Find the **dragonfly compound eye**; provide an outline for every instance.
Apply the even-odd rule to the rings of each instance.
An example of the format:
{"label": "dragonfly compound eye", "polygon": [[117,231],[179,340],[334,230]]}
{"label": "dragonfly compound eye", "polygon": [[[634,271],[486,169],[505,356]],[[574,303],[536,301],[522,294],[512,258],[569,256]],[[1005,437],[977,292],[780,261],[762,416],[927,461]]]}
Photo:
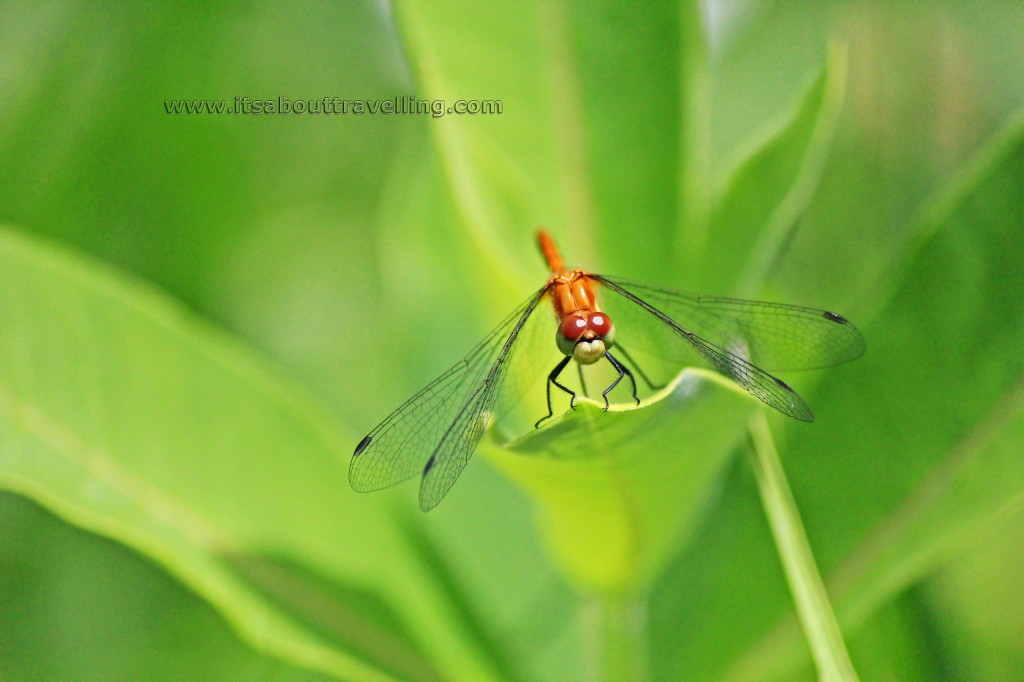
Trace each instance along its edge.
{"label": "dragonfly compound eye", "polygon": [[569,356],[573,355],[575,345],[580,339],[587,329],[587,319],[579,315],[570,315],[563,319],[556,333],[556,342],[560,351],[564,354]]}
{"label": "dragonfly compound eye", "polygon": [[599,337],[603,340],[606,348],[612,348],[615,338],[615,328],[610,318],[605,313],[599,312],[590,315],[587,322],[587,326]]}

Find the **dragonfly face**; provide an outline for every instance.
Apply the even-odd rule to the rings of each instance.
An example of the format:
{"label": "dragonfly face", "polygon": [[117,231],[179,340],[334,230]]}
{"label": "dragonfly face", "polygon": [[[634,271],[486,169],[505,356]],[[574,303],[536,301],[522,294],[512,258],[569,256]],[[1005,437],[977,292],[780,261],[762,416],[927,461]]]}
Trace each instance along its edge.
{"label": "dragonfly face", "polygon": [[556,345],[564,355],[571,357],[581,364],[588,365],[597,362],[614,345],[615,328],[607,314],[601,312],[585,311],[577,311],[563,319],[556,332]]}
{"label": "dragonfly face", "polygon": [[[542,373],[547,360],[538,361],[534,338],[549,345],[548,328],[534,312],[548,300],[554,309],[556,344],[563,357],[548,375],[546,385],[548,413],[536,425],[553,416],[552,386],[569,395],[572,408],[578,393],[558,380],[572,359],[580,366],[579,391],[588,396],[582,367],[605,359],[618,375],[601,393],[607,410],[610,392],[627,377],[634,401],[640,402],[632,367],[652,391],[684,367],[704,364],[730,378],[759,401],[796,420],[813,421],[811,409],[789,385],[766,371],[799,370],[828,367],[855,359],[864,352],[865,341],[854,325],[837,313],[801,306],[686,294],[581,270],[567,270],[550,236],[541,231],[538,239],[550,273],[548,280],[454,366],[400,406],[357,444],[349,470],[350,485],[360,493],[380,489],[420,474],[420,508],[426,511],[438,504],[458,478],[479,443],[489,419],[522,395],[523,379],[533,379]],[[674,373],[652,380],[644,370],[655,358]],[[607,308],[598,304],[598,289]]]}

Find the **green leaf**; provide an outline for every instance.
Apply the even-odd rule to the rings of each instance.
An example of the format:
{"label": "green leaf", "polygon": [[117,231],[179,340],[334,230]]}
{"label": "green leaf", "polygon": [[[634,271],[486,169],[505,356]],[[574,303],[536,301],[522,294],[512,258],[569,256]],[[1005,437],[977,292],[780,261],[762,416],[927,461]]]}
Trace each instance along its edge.
{"label": "green leaf", "polygon": [[[827,64],[805,91],[799,104],[782,124],[774,124],[754,151],[741,150],[742,162],[730,172],[724,187],[718,194],[711,218],[711,231],[716,243],[705,245],[693,259],[693,277],[706,292],[735,292],[746,296],[758,291],[792,239],[815,193],[836,129],[846,86],[847,69],[846,48],[836,45],[830,52]],[[738,254],[731,244],[743,245],[744,251]]]}
{"label": "green leaf", "polygon": [[[539,225],[549,225],[562,241],[573,244],[570,259],[596,269],[638,272],[642,268],[656,275],[669,271],[676,246],[675,225],[701,222],[708,189],[703,133],[707,117],[704,89],[706,50],[697,3],[652,6],[642,18],[630,7],[613,2],[523,3],[467,7],[460,3],[405,0],[395,4],[395,16],[423,98],[499,98],[506,104],[500,116],[449,116],[432,121],[430,128],[460,225],[445,229],[480,249],[474,271],[499,279],[534,281],[534,254],[522,248]],[[622,239],[623,229],[646,235],[646,240]]]}
{"label": "green leaf", "polygon": [[[1015,276],[1024,247],[1024,209],[1018,200],[1024,188],[1024,118],[1020,118],[979,154],[960,179],[924,211],[914,257],[897,274],[887,307],[864,329],[867,338],[885,338],[885,346],[871,352],[858,373],[827,385],[815,400],[848,415],[825,431],[811,431],[789,442],[790,476],[798,480],[808,508],[838,510],[830,522],[831,533],[811,537],[824,564],[840,623],[848,630],[861,625],[871,613],[966,548],[987,528],[1024,506],[1024,469],[1020,465],[1019,444],[1024,436],[1024,363],[1018,350],[1024,342],[1023,281]],[[783,618],[738,660],[725,679],[744,680],[754,671],[764,679],[778,679],[804,659],[794,622]],[[830,477],[812,473],[823,451],[842,456],[829,457]]]}
{"label": "green leaf", "polygon": [[141,556],[116,543],[68,525],[21,496],[0,491],[0,558],[0,582],[5,606],[0,611],[0,630],[5,634],[0,668],[4,680],[150,680],[158,682],[189,680],[259,679],[276,682],[324,682],[333,678],[291,666],[271,656],[259,655],[236,638],[223,619],[194,593]]}
{"label": "green leaf", "polygon": [[407,572],[418,559],[393,521],[378,508],[361,504],[345,483],[351,442],[312,400],[274,376],[249,353],[149,287],[41,242],[4,229],[0,234],[0,318],[6,322],[0,340],[0,485],[35,499],[68,521],[120,541],[159,563],[212,604],[252,647],[295,664],[351,680],[434,679],[448,675],[490,679],[498,676],[466,631],[474,629],[451,611],[442,591],[424,574]]}
{"label": "green leaf", "polygon": [[638,406],[614,405],[606,413],[600,403],[582,397],[575,408],[547,426],[500,448],[488,447],[488,459],[526,491],[536,506],[538,525],[549,552],[568,577],[584,592],[600,594],[627,594],[645,588],[667,559],[690,534],[724,467],[744,433],[745,419],[756,404],[733,384],[716,373],[687,369],[670,385]]}

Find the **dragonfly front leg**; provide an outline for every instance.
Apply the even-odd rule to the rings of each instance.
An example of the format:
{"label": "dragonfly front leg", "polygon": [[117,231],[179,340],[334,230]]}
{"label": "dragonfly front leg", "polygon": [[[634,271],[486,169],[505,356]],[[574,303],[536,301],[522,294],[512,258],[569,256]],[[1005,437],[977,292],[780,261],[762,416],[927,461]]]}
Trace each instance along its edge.
{"label": "dragonfly front leg", "polygon": [[548,414],[540,419],[535,424],[535,428],[539,428],[540,424],[553,416],[553,412],[551,400],[551,386],[552,384],[571,396],[570,403],[570,408],[575,409],[574,402],[576,393],[557,381],[558,377],[572,358],[566,355],[549,374],[546,387],[547,393],[547,398]]}
{"label": "dragonfly front leg", "polygon": [[603,354],[618,372],[616,379],[602,392],[605,402],[605,408],[606,412],[610,407],[608,398],[608,394],[618,385],[624,376],[628,376],[632,385],[632,395],[638,406],[640,401],[637,395],[637,385],[634,377],[631,371],[622,364],[607,351]]}

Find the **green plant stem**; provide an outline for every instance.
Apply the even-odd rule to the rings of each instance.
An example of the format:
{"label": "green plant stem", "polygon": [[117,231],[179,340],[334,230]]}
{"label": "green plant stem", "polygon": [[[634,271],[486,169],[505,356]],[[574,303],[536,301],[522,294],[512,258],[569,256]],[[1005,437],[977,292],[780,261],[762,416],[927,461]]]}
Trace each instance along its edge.
{"label": "green plant stem", "polygon": [[646,682],[650,680],[647,599],[647,594],[635,595],[599,595],[592,598],[587,609],[588,632],[590,641],[589,669],[587,678],[599,682]]}
{"label": "green plant stem", "polygon": [[749,423],[754,446],[750,458],[766,514],[795,603],[798,616],[806,636],[819,673],[819,679],[825,682],[855,682],[858,678],[847,652],[825,588],[817,569],[795,502],[783,472],[765,414],[761,410]]}

